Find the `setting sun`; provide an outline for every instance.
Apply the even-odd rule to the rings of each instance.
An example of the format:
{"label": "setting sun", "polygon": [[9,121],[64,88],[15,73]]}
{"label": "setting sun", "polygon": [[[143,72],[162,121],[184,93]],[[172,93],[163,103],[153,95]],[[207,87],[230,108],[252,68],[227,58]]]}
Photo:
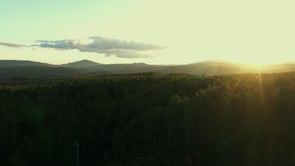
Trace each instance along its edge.
{"label": "setting sun", "polygon": [[257,56],[247,56],[249,57],[241,58],[233,58],[232,61],[242,64],[257,65],[262,65],[277,64],[284,63],[284,61],[274,58],[269,57]]}

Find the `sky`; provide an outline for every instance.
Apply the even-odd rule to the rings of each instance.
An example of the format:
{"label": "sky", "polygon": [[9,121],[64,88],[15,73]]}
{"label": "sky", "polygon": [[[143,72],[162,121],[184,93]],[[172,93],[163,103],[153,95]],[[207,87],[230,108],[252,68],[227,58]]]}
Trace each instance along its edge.
{"label": "sky", "polygon": [[101,63],[135,63],[142,62],[152,64],[184,64],[210,60],[222,60],[243,63],[281,63],[289,61],[295,61],[295,24],[293,20],[295,13],[295,1],[291,0],[175,0],[44,0],[0,0],[0,59],[30,60],[55,64],[61,64],[86,59]]}

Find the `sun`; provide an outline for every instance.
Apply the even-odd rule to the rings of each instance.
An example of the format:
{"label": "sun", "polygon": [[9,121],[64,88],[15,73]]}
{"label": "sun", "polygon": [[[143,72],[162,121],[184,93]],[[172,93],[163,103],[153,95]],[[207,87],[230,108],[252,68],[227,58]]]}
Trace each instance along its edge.
{"label": "sun", "polygon": [[277,59],[272,57],[264,56],[248,56],[244,57],[237,57],[233,58],[233,61],[241,64],[254,65],[263,65],[278,64],[282,62]]}

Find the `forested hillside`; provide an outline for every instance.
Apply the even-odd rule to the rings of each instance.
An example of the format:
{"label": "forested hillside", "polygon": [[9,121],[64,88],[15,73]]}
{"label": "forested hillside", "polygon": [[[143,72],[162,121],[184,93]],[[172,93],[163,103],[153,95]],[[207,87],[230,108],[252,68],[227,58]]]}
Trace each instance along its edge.
{"label": "forested hillside", "polygon": [[284,63],[286,64],[262,65],[251,65],[222,61],[207,61],[181,65],[154,65],[142,63],[120,64],[103,64],[94,62],[87,60],[83,60],[61,65],[52,65],[38,62],[30,61],[4,60],[0,60],[0,83],[13,81],[20,81],[52,79],[60,79],[78,77],[89,77],[106,75],[123,74],[148,73],[156,73],[169,74],[174,73],[181,74],[204,75],[210,76],[230,74],[253,73],[257,73],[257,71],[264,73],[295,72],[295,66],[294,62]]}
{"label": "forested hillside", "polygon": [[[295,165],[295,73],[283,73],[281,74],[241,74],[209,77],[188,75],[140,74],[98,77],[98,78],[63,80],[33,83],[13,84],[0,85],[0,165],[23,166],[71,166],[75,164],[79,155],[79,162],[81,166],[142,166],[181,166],[186,165],[217,166],[259,166],[263,165],[278,166]],[[79,150],[75,143],[79,142]]]}

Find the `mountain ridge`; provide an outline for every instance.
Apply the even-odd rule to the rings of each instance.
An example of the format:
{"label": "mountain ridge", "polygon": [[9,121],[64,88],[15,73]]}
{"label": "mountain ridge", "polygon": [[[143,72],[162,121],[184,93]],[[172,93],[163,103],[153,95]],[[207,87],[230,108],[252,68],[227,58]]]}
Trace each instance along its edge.
{"label": "mountain ridge", "polygon": [[103,64],[99,63],[85,59],[77,61],[76,61],[64,64],[62,64],[62,66],[71,67],[83,67],[81,68],[85,67],[98,65],[102,65]]}
{"label": "mountain ridge", "polygon": [[39,62],[35,61],[25,60],[0,60],[0,67],[5,67],[20,66],[54,66],[54,65],[46,63]]}
{"label": "mountain ridge", "polygon": [[[69,78],[76,77],[89,77],[102,75],[117,74],[122,74],[141,73],[150,72],[161,73],[165,74],[174,73],[200,75],[219,75],[228,74],[249,73],[253,73],[258,72],[258,68],[255,67],[255,65],[248,65],[230,62],[222,61],[206,61],[187,64],[179,65],[154,65],[142,63],[118,64],[104,64],[84,59],[81,60],[60,65],[56,65],[32,61],[10,60],[0,60],[0,80],[7,80],[15,78],[32,77],[42,78],[53,77],[65,77]],[[263,65],[259,68],[259,72],[267,73],[282,72],[286,72],[295,71],[295,63],[289,62],[291,63],[279,64],[267,65]]]}

